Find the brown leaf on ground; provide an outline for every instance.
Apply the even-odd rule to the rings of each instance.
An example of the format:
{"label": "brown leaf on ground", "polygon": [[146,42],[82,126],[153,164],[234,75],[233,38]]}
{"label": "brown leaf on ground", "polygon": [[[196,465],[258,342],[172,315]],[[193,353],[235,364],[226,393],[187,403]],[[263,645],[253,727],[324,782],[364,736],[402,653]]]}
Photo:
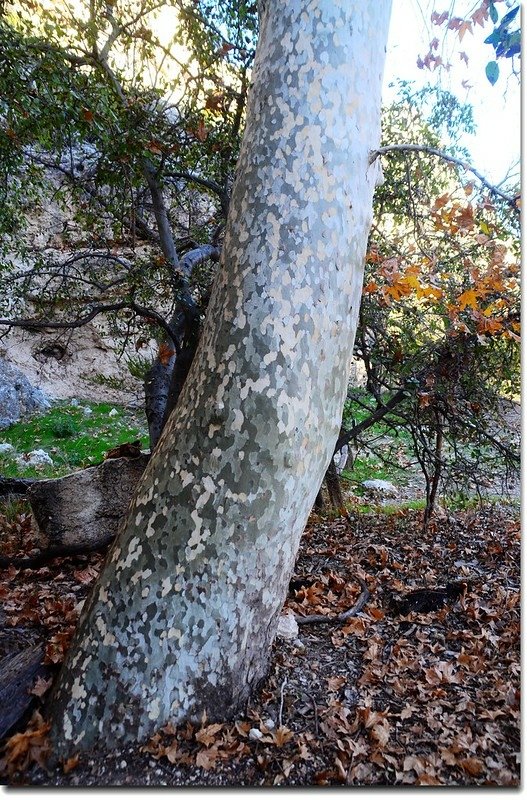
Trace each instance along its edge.
{"label": "brown leaf on ground", "polygon": [[215,742],[217,734],[224,728],[224,723],[214,723],[200,729],[196,732],[195,737],[196,741],[208,747],[212,745]]}
{"label": "brown leaf on ground", "polygon": [[36,680],[34,686],[29,693],[38,697],[42,697],[50,688],[53,682],[52,678],[48,679],[39,676]]}
{"label": "brown leaf on ground", "polygon": [[196,766],[201,768],[207,771],[213,769],[219,757],[218,747],[214,746],[215,747],[201,749],[196,756]]}
{"label": "brown leaf on ground", "polygon": [[0,764],[0,770],[4,772],[10,777],[27,769],[30,765],[35,763],[44,768],[50,752],[50,747],[47,735],[50,729],[49,723],[45,722],[39,712],[35,712],[26,731],[14,734],[5,744],[5,754]]}
{"label": "brown leaf on ground", "polygon": [[283,747],[287,742],[291,741],[294,737],[294,733],[288,728],[284,726],[280,726],[277,730],[272,733],[272,740],[275,745],[279,747]]}
{"label": "brown leaf on ground", "polygon": [[[303,535],[296,571],[314,583],[289,596],[285,607],[296,613],[310,614],[318,604],[329,615],[348,609],[358,599],[357,575],[365,580],[372,595],[367,609],[341,626],[308,626],[300,633],[304,649],[290,642],[274,643],[267,680],[237,722],[165,725],[142,750],[85,758],[67,775],[61,770],[42,772],[31,758],[21,770],[25,782],[37,785],[101,785],[101,779],[113,784],[153,785],[156,780],[168,785],[289,786],[343,785],[356,786],[517,786],[519,779],[520,602],[518,515],[514,508],[497,505],[447,514],[424,535],[421,512],[401,511],[395,514],[354,514],[354,535],[350,537],[348,520],[313,518]],[[0,588],[7,630],[16,636],[21,623],[31,632],[43,631],[53,656],[62,659],[75,624],[76,610],[89,588],[81,580],[87,568],[97,572],[103,557],[59,558],[44,570],[5,570],[0,577]],[[424,613],[413,610],[405,617],[389,613],[387,597],[443,587],[451,582],[469,585],[465,595],[439,609]],[[23,765],[31,740],[22,738],[11,751]],[[252,727],[262,731],[263,740],[248,739]],[[280,716],[287,723],[276,730],[271,722]]]}
{"label": "brown leaf on ground", "polygon": [[458,763],[466,772],[472,776],[479,776],[483,772],[484,768],[484,763],[480,759],[473,757],[469,758],[463,759],[458,762]]}
{"label": "brown leaf on ground", "polygon": [[80,758],[80,754],[76,754],[69,758],[63,763],[62,767],[64,774],[68,774],[78,766]]}

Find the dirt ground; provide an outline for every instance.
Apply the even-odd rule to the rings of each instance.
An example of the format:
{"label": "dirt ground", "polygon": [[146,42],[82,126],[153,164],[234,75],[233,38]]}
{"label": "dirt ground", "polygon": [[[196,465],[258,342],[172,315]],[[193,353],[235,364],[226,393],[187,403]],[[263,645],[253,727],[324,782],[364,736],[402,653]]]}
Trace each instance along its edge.
{"label": "dirt ground", "polygon": [[[49,679],[36,686],[36,710],[3,745],[2,770],[5,784],[33,786],[395,786],[400,785],[517,786],[519,782],[519,624],[520,620],[519,519],[514,506],[497,504],[435,518],[425,535],[421,531],[421,512],[409,510],[391,514],[351,515],[350,520],[312,516],[304,535],[286,606],[295,615],[327,614],[328,622],[300,625],[297,640],[276,639],[266,682],[245,712],[231,722],[204,720],[200,726],[167,727],[143,745],[106,754],[89,753],[48,771],[45,707]],[[56,559],[41,570],[8,569],[0,577],[0,595],[3,601],[2,640],[10,648],[29,638],[45,642],[47,662],[52,670],[60,664],[76,622],[79,606],[99,571],[101,555]],[[364,580],[370,596],[360,612],[343,623],[330,622],[333,616],[354,606],[363,589],[357,578]],[[404,603],[404,596],[417,589],[427,589],[426,602],[444,597],[435,610],[412,609],[416,594]],[[449,582],[457,586],[452,596],[440,593]]]}

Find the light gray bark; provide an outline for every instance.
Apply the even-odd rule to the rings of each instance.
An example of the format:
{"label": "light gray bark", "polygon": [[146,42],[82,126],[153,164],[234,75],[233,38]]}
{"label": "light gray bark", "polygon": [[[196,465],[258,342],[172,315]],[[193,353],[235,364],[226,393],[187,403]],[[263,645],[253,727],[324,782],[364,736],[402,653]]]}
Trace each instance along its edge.
{"label": "light gray bark", "polygon": [[210,718],[225,718],[239,710],[265,674],[268,656],[304,525],[328,463],[339,431],[359,306],[376,168],[369,165],[369,154],[379,143],[381,81],[390,2],[366,3],[355,0],[290,0],[264,4],[245,132],[229,212],[223,255],[201,340],[178,404],[170,417],[142,479],[128,515],[85,612],[53,700],[53,736],[59,753],[65,755],[98,744],[106,747],[147,736],[167,722],[199,718],[204,710]]}

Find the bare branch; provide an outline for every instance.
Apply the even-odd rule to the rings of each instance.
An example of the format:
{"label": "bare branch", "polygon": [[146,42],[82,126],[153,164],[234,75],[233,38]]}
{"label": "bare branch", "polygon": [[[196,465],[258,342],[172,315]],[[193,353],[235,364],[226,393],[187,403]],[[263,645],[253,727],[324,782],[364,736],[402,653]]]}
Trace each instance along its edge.
{"label": "bare branch", "polygon": [[213,180],[204,178],[194,173],[186,172],[167,172],[164,174],[164,178],[181,179],[198,184],[208,189],[214,193],[219,197],[223,214],[226,218],[229,204],[229,196],[221,186]]}
{"label": "bare branch", "polygon": [[493,194],[501,198],[519,215],[520,211],[517,204],[517,196],[512,196],[505,193],[492,184],[475,168],[467,162],[437,149],[429,146],[414,144],[402,144],[398,145],[390,145],[378,148],[370,153],[370,165],[380,156],[396,152],[405,153],[420,152],[438,157],[445,161],[472,173],[480,182],[484,186]]}
{"label": "bare branch", "polygon": [[190,277],[195,267],[210,259],[214,261],[218,261],[220,256],[220,249],[211,245],[203,245],[186,253],[180,260],[180,269],[186,277]]}
{"label": "bare branch", "polygon": [[357,615],[364,607],[368,601],[370,594],[366,582],[360,577],[356,575],[355,579],[359,584],[362,590],[356,603],[346,611],[333,616],[329,616],[316,614],[307,616],[295,615],[296,624],[304,624],[325,623],[340,624]]}
{"label": "bare branch", "polygon": [[335,446],[335,453],[339,451],[345,445],[349,444],[352,440],[356,439],[358,435],[372,426],[379,421],[404,400],[408,395],[408,388],[401,388],[389,399],[387,403],[381,405],[373,411],[371,415],[356,425],[351,430],[341,432]]}
{"label": "bare branch", "polygon": [[20,318],[16,319],[0,318],[0,326],[9,327],[24,327],[38,329],[62,330],[79,328],[87,324],[101,314],[108,313],[113,311],[130,310],[139,316],[155,322],[173,341],[176,352],[179,348],[177,338],[171,326],[158,312],[140,305],[133,301],[125,301],[117,303],[93,305],[86,314],[73,320],[53,321],[31,318]]}
{"label": "bare branch", "polygon": [[[57,161],[50,160],[32,150],[26,150],[26,155],[35,162],[43,166],[56,171],[65,176],[69,183],[77,189],[81,189],[85,194],[93,200],[105,211],[111,216],[114,216],[109,203],[105,201],[102,195],[84,182],[80,183],[76,177],[73,171],[69,170]],[[157,233],[151,229],[142,217],[136,212],[134,218],[135,228],[148,240],[160,246],[160,239]]]}

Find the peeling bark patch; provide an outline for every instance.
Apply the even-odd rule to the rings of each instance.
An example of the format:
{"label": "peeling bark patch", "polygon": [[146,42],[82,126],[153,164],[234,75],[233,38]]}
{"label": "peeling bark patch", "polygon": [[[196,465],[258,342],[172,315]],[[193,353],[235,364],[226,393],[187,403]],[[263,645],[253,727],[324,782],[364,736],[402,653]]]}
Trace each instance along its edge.
{"label": "peeling bark patch", "polygon": [[261,29],[245,131],[226,229],[223,260],[214,285],[201,341],[182,393],[144,473],[119,537],[84,614],[54,700],[55,736],[64,755],[82,738],[83,749],[101,738],[110,743],[146,737],[165,722],[199,717],[205,709],[211,718],[230,714],[246,699],[262,677],[302,530],[332,452],[340,424],[359,305],[375,175],[367,159],[379,140],[380,84],[390,3],[360,3],[356,0],[292,0],[286,3],[262,3]]}

